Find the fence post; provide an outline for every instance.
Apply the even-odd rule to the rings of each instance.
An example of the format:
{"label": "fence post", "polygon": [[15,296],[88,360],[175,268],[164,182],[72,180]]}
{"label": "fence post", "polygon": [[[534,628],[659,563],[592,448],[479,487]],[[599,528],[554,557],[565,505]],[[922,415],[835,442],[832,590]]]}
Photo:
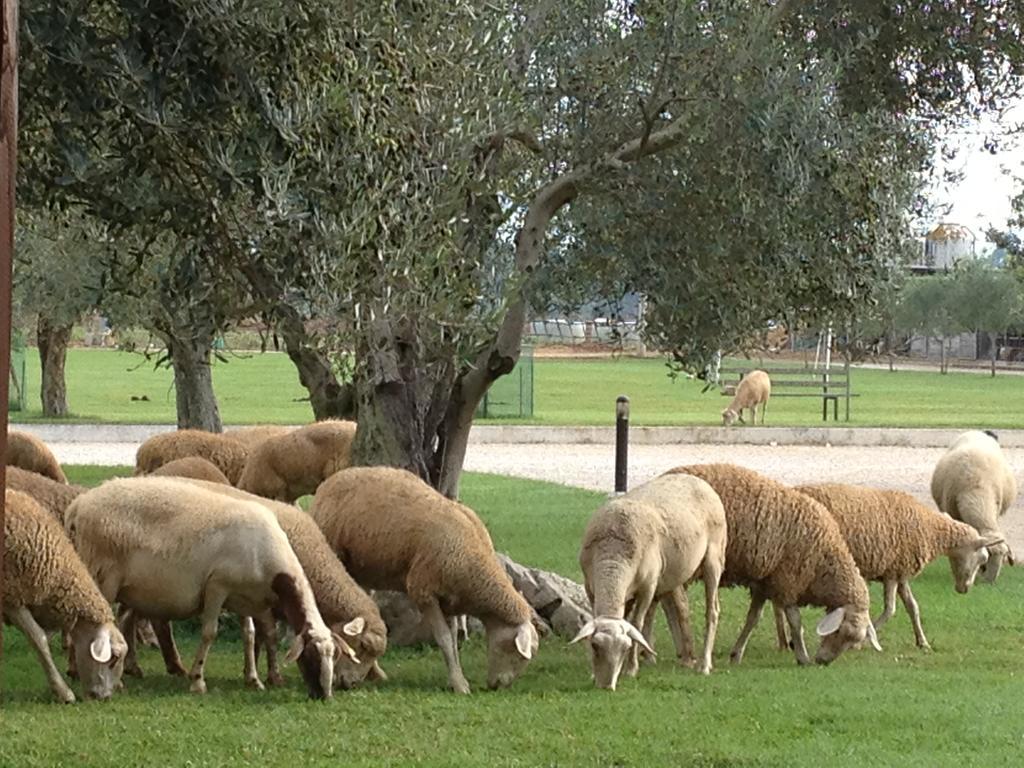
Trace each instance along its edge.
{"label": "fence post", "polygon": [[629,410],[629,397],[620,394],[616,401],[616,440],[615,463],[615,494],[621,494],[627,492],[628,454]]}

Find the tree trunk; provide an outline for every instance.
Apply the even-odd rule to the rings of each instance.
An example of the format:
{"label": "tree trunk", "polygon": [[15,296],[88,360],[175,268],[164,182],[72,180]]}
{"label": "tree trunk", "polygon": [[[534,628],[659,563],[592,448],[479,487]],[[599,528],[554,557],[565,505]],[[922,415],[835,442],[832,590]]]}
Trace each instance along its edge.
{"label": "tree trunk", "polygon": [[37,341],[41,367],[41,399],[43,415],[47,417],[64,417],[68,415],[68,409],[65,372],[66,353],[72,330],[72,323],[59,324],[52,322],[40,313],[37,325]]}
{"label": "tree trunk", "polygon": [[221,432],[223,428],[212,380],[212,368],[210,363],[213,341],[212,334],[200,337],[182,338],[165,337],[174,373],[177,415],[177,425],[179,429],[199,429],[212,432]]}
{"label": "tree trunk", "polygon": [[998,355],[997,334],[993,332],[989,333],[990,343],[991,376],[992,377],[996,377],[996,364]]}
{"label": "tree trunk", "polygon": [[940,374],[947,374],[947,356],[946,339],[943,335],[940,339]]}
{"label": "tree trunk", "polygon": [[342,385],[334,374],[329,361],[320,351],[310,344],[304,330],[299,334],[282,322],[281,332],[289,359],[293,362],[298,372],[300,383],[307,389],[315,420],[334,419],[355,419],[355,401],[352,385]]}

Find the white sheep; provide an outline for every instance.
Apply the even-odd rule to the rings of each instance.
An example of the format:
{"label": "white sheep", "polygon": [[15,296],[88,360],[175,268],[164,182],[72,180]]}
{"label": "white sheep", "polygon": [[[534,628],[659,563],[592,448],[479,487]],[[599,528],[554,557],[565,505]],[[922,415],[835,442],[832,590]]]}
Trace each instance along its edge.
{"label": "white sheep", "polygon": [[767,599],[781,606],[792,633],[794,652],[799,665],[811,663],[804,642],[799,608],[803,605],[821,605],[829,611],[816,628],[822,639],[815,661],[826,665],[847,649],[863,642],[866,637],[880,651],[869,615],[869,592],[835,520],[822,505],[809,497],[753,471],[730,464],[703,464],[675,468],[668,473],[687,473],[705,480],[717,492],[725,510],[728,529],[726,568],[720,584],[748,586],[752,596],[746,622],[731,652],[732,663],[739,663]]}
{"label": "white sheep", "polygon": [[175,620],[202,615],[202,639],[189,675],[193,692],[205,693],[204,665],[215,637],[222,608],[248,618],[276,607],[280,607],[297,638],[287,657],[298,661],[311,698],[331,697],[336,655],[352,652],[340,637],[331,635],[318,610],[309,583],[276,518],[261,504],[233,499],[179,479],[152,477],[111,480],[75,499],[66,513],[65,526],[75,546],[108,600],[119,602],[142,618]]}
{"label": "white sheep", "polygon": [[58,671],[51,656],[45,629],[62,629],[69,633],[80,678],[86,698],[107,699],[120,684],[127,646],[115,623],[110,605],[103,597],[58,522],[27,494],[7,489],[5,496],[4,541],[3,618],[21,630],[34,649],[47,676],[51,690],[58,700],[71,703],[75,700],[74,694]]}
{"label": "white sheep", "polygon": [[743,417],[743,410],[748,408],[751,412],[751,423],[756,425],[757,415],[757,407],[761,405],[761,424],[765,423],[766,406],[771,394],[771,382],[768,374],[762,370],[752,370],[742,378],[737,387],[733,398],[729,405],[722,411],[723,425],[730,426],[738,419],[740,423],[745,423]]}
{"label": "white sheep", "polygon": [[[996,435],[990,432],[969,431],[959,435],[935,466],[931,481],[931,494],[937,506],[945,513],[974,527],[982,536],[1004,539],[998,520],[1016,500],[1017,484],[1012,470],[1001,450]],[[993,583],[998,576],[1004,559],[1013,565],[1013,553],[1004,541],[989,548],[990,558],[984,569],[983,579]]]}
{"label": "white sheep", "polygon": [[317,491],[310,513],[350,573],[364,588],[404,591],[427,619],[446,661],[450,687],[461,694],[471,692],[459,662],[455,616],[466,614],[479,618],[484,623],[488,644],[488,683],[491,688],[508,686],[523,671],[536,652],[540,639],[531,621],[532,609],[515,589],[498,559],[484,528],[467,509],[450,500],[407,471],[384,467],[348,468],[329,477]]}
{"label": "white sheep", "polygon": [[[599,687],[614,690],[624,663],[626,674],[635,675],[638,668],[638,652],[641,647],[651,653],[652,624],[656,600],[662,604],[682,663],[692,662],[692,645],[686,615],[679,611],[680,601],[688,614],[686,587],[693,579],[703,579],[706,598],[706,637],[699,671],[707,675],[712,669],[712,655],[719,614],[718,584],[725,565],[726,541],[726,519],[721,501],[707,482],[685,474],[660,476],[618,498],[612,499],[594,513],[585,532],[579,558],[594,616],[571,642],[589,639],[595,681]],[[626,619],[627,607],[633,608]]]}
{"label": "white sheep", "polygon": [[[928,563],[943,555],[948,556],[956,591],[962,594],[969,590],[979,569],[988,559],[987,547],[999,544],[994,538],[981,536],[967,524],[953,520],[923,505],[910,495],[899,491],[881,490],[841,484],[800,485],[796,489],[821,503],[837,522],[860,572],[866,580],[883,582],[884,611],[874,623],[876,631],[894,615],[897,591],[911,619],[917,645],[925,650],[929,648],[921,623],[919,608],[909,583]],[[779,635],[780,646],[786,645],[785,635]]]}

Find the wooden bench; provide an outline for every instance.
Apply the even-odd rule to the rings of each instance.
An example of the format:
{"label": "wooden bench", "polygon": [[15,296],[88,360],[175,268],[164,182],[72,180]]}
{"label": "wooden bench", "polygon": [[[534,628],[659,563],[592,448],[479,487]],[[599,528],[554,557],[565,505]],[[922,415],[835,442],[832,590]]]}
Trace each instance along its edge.
{"label": "wooden bench", "polygon": [[[850,421],[850,399],[859,395],[851,391],[849,362],[847,361],[840,367],[833,367],[827,372],[804,367],[800,368],[763,368],[768,374],[771,380],[771,399],[779,397],[803,397],[820,398],[822,402],[822,421],[828,421],[828,405],[832,403],[833,419],[838,422],[839,402],[842,398],[845,403],[845,420]],[[759,368],[752,365],[747,367],[723,367],[720,372],[721,395],[731,396],[743,375]]]}

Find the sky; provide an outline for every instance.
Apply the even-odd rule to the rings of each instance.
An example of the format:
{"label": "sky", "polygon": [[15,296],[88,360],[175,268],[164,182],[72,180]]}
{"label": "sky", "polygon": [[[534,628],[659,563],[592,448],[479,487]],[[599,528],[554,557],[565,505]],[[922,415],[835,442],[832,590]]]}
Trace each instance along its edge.
{"label": "sky", "polygon": [[929,197],[933,203],[952,205],[950,211],[939,218],[943,221],[954,222],[968,226],[978,238],[976,249],[980,253],[993,247],[983,235],[990,225],[1004,229],[1011,214],[1011,199],[1024,190],[1024,136],[1018,136],[1016,142],[1008,139],[1007,144],[996,155],[983,148],[985,135],[995,132],[1006,132],[1013,127],[1024,125],[1024,98],[1003,114],[999,120],[987,121],[950,137],[959,148],[958,156],[946,165],[963,172],[963,178],[954,184],[940,183],[932,187]]}

